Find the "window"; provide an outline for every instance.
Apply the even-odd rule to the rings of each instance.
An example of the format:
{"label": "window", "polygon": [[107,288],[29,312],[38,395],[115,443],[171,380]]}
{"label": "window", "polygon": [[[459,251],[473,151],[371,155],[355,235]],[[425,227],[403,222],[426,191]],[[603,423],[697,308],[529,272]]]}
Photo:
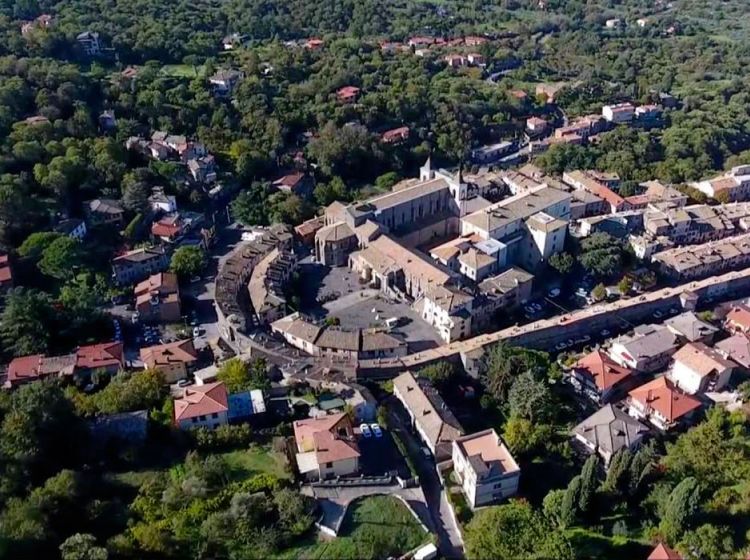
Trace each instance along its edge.
{"label": "window", "polygon": [[206,419],[206,415],[200,415],[199,418],[200,421],[205,421]]}
{"label": "window", "polygon": [[333,467],[333,463],[332,462],[328,462],[326,463],[325,464],[325,468],[331,468]]}
{"label": "window", "polygon": [[218,413],[212,413],[211,416],[211,418],[216,419],[219,417]]}

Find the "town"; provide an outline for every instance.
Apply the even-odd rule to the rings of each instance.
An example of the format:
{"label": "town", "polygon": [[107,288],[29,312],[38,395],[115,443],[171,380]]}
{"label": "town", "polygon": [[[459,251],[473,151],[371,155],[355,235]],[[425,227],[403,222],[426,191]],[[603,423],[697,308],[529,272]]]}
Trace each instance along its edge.
{"label": "town", "polygon": [[[371,558],[740,559],[750,554],[746,501],[750,436],[750,140],[745,78],[735,70],[746,62],[743,9],[733,0],[713,14],[682,2],[561,7],[550,1],[509,2],[470,13],[455,3],[398,6],[366,0],[322,15],[302,1],[298,13],[243,2],[215,9],[202,24],[182,4],[107,14],[97,23],[73,0],[58,5],[0,8],[0,219],[0,558]],[[719,21],[737,19],[725,36]]]}

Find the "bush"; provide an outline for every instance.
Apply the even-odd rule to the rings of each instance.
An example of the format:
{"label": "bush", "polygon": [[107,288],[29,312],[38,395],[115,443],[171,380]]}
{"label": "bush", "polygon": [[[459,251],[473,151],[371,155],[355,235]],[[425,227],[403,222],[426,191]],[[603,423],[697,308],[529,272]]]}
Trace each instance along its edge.
{"label": "bush", "polygon": [[218,451],[235,448],[244,447],[250,444],[252,436],[252,432],[249,425],[245,424],[237,425],[223,425],[214,430],[206,428],[199,428],[193,431],[197,448],[202,451]]}

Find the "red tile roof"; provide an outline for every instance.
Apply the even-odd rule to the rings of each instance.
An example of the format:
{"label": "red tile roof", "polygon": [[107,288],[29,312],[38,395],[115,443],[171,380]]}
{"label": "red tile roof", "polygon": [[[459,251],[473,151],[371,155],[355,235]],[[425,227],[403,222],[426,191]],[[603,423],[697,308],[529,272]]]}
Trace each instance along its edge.
{"label": "red tile roof", "polygon": [[0,284],[12,283],[12,272],[7,254],[2,254],[0,257]]}
{"label": "red tile roof", "polygon": [[629,395],[631,399],[639,402],[645,406],[654,409],[671,423],[701,406],[701,402],[693,396],[682,393],[665,377],[660,377],[631,391]]}
{"label": "red tile roof", "polygon": [[603,391],[608,389],[631,376],[632,372],[629,368],[623,367],[616,363],[604,352],[597,350],[587,355],[579,360],[574,367],[577,371],[584,372],[592,377],[597,387]]}
{"label": "red tile roof", "polygon": [[82,368],[90,369],[105,368],[117,366],[123,367],[123,342],[108,342],[105,343],[83,346],[79,348],[76,354],[77,356],[76,366]]}
{"label": "red tile roof", "polygon": [[318,465],[322,464],[349,459],[358,458],[360,455],[359,449],[355,441],[344,439],[328,431],[321,431],[313,434],[314,446]]}
{"label": "red tile roof", "polygon": [[665,545],[666,544],[659,542],[648,557],[647,560],[682,560],[681,555],[676,551]]}
{"label": "red tile roof", "polygon": [[7,379],[10,384],[27,380],[37,378],[39,374],[40,364],[45,355],[39,354],[15,358],[11,361],[8,367]]}
{"label": "red tile roof", "polygon": [[228,412],[228,394],[225,386],[221,381],[200,386],[192,386],[185,389],[181,397],[174,400],[174,417],[176,422],[183,420],[205,415],[224,412]]}
{"label": "red tile roof", "polygon": [[404,127],[395,128],[384,132],[381,137],[382,141],[386,143],[390,143],[398,141],[403,140],[409,137],[410,131],[409,126],[402,126]]}
{"label": "red tile roof", "polygon": [[298,171],[283,176],[275,180],[272,185],[278,188],[285,188],[293,191],[301,184],[305,176],[304,173]]}
{"label": "red tile roof", "polygon": [[170,238],[180,234],[181,230],[181,226],[177,222],[167,223],[160,221],[152,224],[151,231],[154,236],[159,237],[163,237]]}
{"label": "red tile roof", "polygon": [[190,339],[141,349],[140,354],[141,359],[148,368],[154,368],[163,365],[167,365],[180,362],[185,363],[191,363],[197,360],[197,354],[194,347],[192,339]]}
{"label": "red tile roof", "polygon": [[321,418],[300,420],[293,423],[294,435],[299,447],[303,449],[313,446],[315,433],[322,431],[332,431],[339,423],[348,419],[346,413],[340,413],[338,414],[328,415]]}
{"label": "red tile roof", "polygon": [[341,99],[347,99],[355,97],[360,94],[360,88],[352,86],[346,86],[341,88],[336,92],[337,96]]}
{"label": "red tile roof", "polygon": [[744,305],[736,306],[725,316],[725,322],[728,326],[745,331],[750,331],[750,308]]}

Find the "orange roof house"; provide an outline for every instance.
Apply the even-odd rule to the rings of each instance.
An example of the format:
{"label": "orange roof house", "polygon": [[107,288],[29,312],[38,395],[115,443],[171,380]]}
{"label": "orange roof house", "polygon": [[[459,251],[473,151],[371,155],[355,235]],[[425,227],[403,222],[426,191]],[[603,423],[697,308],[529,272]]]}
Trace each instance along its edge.
{"label": "orange roof house", "polygon": [[344,476],[356,473],[359,468],[358,462],[360,454],[359,448],[356,442],[350,418],[346,413],[339,413],[315,419],[307,419],[293,422],[294,435],[298,451],[296,458],[298,467],[301,474],[309,479],[323,479],[333,476]]}
{"label": "orange roof house", "polygon": [[681,555],[676,551],[672,549],[662,542],[659,542],[648,557],[647,560],[683,560]]}
{"label": "orange roof house", "polygon": [[738,331],[747,333],[750,332],[750,307],[744,305],[740,305],[735,307],[726,315],[724,324],[727,329],[733,331]]}
{"label": "orange roof house", "polygon": [[633,380],[633,372],[628,368],[618,364],[604,352],[600,350],[596,350],[581,358],[572,368],[571,375],[578,384],[578,388],[602,403],[607,402],[617,389],[621,390]]}
{"label": "orange roof house", "polygon": [[229,406],[228,392],[224,384],[220,382],[216,382],[198,386],[191,386],[184,389],[182,396],[174,400],[174,420],[177,425],[183,427],[190,427],[194,425],[204,425],[208,424],[207,420],[217,420],[217,422],[211,422],[210,425],[226,423]]}
{"label": "orange roof house", "polygon": [[703,405],[697,398],[682,392],[670,381],[665,377],[661,377],[630,391],[628,400],[631,416],[648,419],[651,423],[664,430],[668,430],[697,410]]}
{"label": "orange roof house", "polygon": [[192,339],[187,339],[170,343],[143,348],[140,350],[140,357],[146,369],[153,369],[160,372],[164,375],[166,383],[173,383],[178,380],[186,378],[189,371],[198,359],[198,355],[193,344]]}
{"label": "orange roof house", "polygon": [[351,86],[346,86],[337,90],[336,94],[339,101],[347,103],[354,102],[359,96],[361,90],[357,87]]}
{"label": "orange roof house", "polygon": [[98,344],[83,346],[79,347],[76,353],[77,358],[76,363],[76,368],[92,370],[103,369],[115,373],[124,366],[123,342],[108,342]]}

